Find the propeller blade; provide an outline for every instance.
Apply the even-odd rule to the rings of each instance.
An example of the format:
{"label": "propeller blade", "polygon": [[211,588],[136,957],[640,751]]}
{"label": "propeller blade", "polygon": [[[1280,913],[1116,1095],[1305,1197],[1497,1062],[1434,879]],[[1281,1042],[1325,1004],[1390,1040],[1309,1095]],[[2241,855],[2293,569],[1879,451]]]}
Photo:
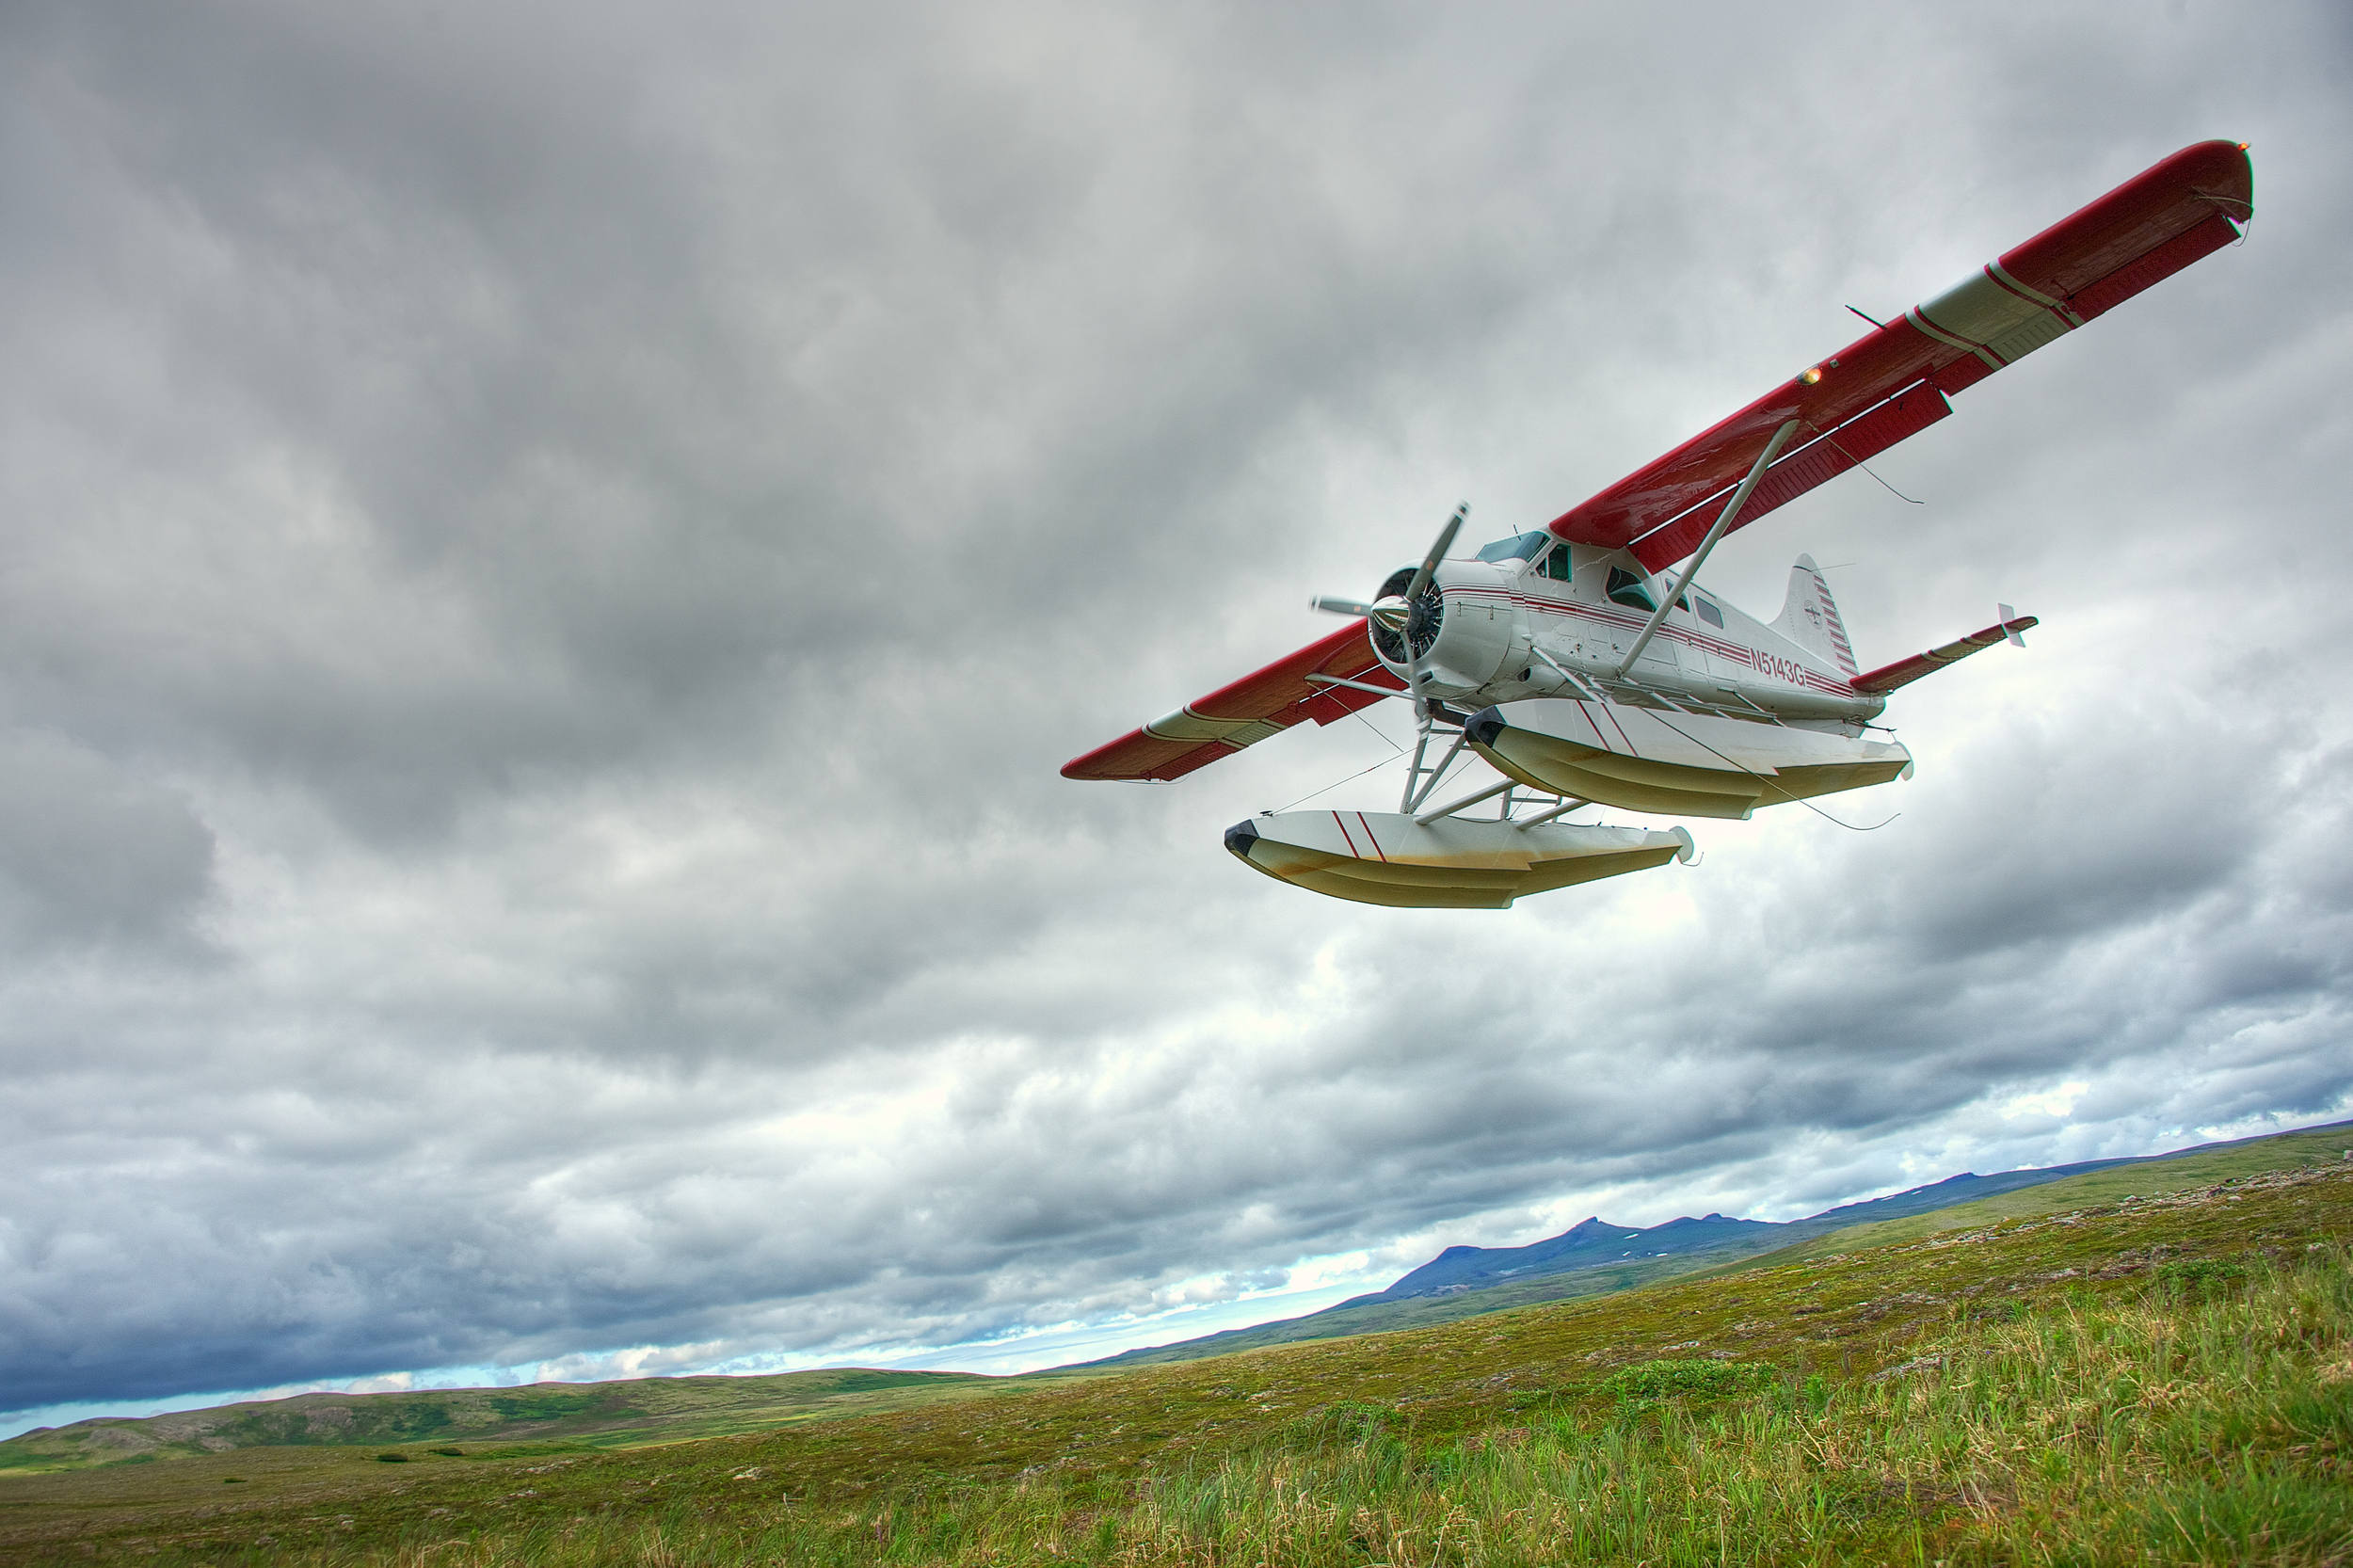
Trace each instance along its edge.
{"label": "propeller blade", "polygon": [[1444,528],[1429,553],[1417,570],[1402,597],[1409,604],[1417,599],[1428,586],[1440,562],[1450,548],[1467,514],[1468,503],[1459,505]]}
{"label": "propeller blade", "polygon": [[1371,605],[1356,600],[1328,596],[1320,596],[1310,601],[1311,607],[1323,612],[1369,619],[1393,632],[1400,631],[1406,623],[1409,611],[1402,600],[1391,599]]}

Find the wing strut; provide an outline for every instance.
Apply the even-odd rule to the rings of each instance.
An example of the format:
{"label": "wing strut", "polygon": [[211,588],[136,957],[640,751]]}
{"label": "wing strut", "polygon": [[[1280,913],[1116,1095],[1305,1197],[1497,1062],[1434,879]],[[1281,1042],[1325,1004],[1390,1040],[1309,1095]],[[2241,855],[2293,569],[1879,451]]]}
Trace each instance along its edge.
{"label": "wing strut", "polygon": [[1678,602],[1707,556],[1736,519],[1771,462],[1799,427],[1801,421],[1793,417],[1780,425],[1720,516],[1707,532],[1671,591],[1664,597],[1615,673],[1617,679],[1625,679],[1674,604]]}

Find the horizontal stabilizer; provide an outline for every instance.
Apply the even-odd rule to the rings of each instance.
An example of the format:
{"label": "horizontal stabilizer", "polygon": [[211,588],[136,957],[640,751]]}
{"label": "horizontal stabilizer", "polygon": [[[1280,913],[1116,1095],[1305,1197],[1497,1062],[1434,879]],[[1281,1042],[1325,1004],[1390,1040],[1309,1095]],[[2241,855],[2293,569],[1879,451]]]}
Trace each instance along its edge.
{"label": "horizontal stabilizer", "polygon": [[2039,625],[2038,618],[2030,616],[2009,618],[1963,638],[1899,661],[1855,678],[1850,684],[1860,693],[1881,694],[1896,690],[1982,649],[2008,639],[2025,646],[2017,634]]}

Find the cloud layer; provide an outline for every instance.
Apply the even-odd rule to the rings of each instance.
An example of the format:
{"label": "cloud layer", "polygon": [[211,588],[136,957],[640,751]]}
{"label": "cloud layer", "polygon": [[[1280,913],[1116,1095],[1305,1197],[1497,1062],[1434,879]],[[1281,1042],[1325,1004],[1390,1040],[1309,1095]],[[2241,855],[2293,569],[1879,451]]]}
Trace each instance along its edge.
{"label": "cloud layer", "polygon": [[[149,14],[20,5],[0,24],[0,1117],[15,1176],[0,1214],[0,1402],[18,1408],[653,1349],[630,1366],[891,1352],[1268,1288],[1319,1256],[1410,1267],[1441,1240],[1513,1241],[1588,1213],[1796,1212],[1959,1169],[2132,1152],[2345,1106],[2353,761],[2341,681],[2353,575],[2335,468],[2348,442],[2348,29],[2335,8],[2023,7],[1988,19],[1712,8],[926,8],[217,5]],[[1854,334],[1843,306],[1898,311],[2185,142],[2219,135],[2255,143],[2253,237],[1957,400],[1958,415],[1873,465],[1917,507],[1854,475],[1719,551],[1710,583],[1768,614],[1798,549],[1827,562],[1865,662],[1897,657],[2019,603],[2044,630],[1899,698],[1917,781],[1700,832],[1705,861],[1475,915],[1367,910],[1286,889],[1231,865],[1219,831],[1388,757],[1395,714],[1268,744],[1166,791],[1069,785],[1060,761],[1324,632],[1304,599],[1373,584],[1466,495],[1493,535],[1542,521]],[[1385,772],[1328,798],[1381,802]]]}

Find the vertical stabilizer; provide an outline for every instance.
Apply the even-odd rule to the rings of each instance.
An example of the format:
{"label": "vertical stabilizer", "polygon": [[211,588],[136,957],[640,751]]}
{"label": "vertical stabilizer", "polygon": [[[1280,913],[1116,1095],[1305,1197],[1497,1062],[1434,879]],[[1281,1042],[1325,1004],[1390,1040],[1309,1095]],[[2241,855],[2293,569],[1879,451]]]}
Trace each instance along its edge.
{"label": "vertical stabilizer", "polygon": [[1809,554],[1801,554],[1793,566],[1784,607],[1771,628],[1851,680],[1858,674],[1858,667],[1845,629],[1826,578]]}

